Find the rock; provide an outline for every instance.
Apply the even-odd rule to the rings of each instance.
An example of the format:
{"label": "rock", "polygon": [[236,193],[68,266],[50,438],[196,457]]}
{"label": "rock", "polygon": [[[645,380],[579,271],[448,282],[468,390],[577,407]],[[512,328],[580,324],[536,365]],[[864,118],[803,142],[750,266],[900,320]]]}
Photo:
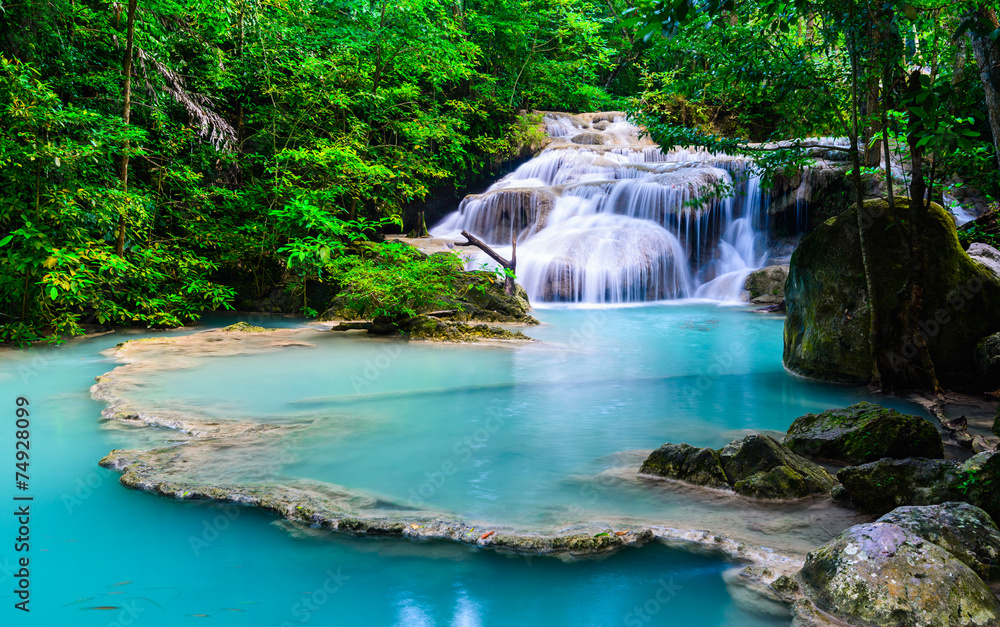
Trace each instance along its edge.
{"label": "rock", "polygon": [[772,437],[764,435],[750,435],[742,440],[734,441],[719,451],[719,457],[728,480],[738,494],[763,499],[776,499],[799,498],[811,495],[828,493],[838,483],[825,469],[795,454]]}
{"label": "rock", "polygon": [[531,338],[518,331],[510,331],[505,329],[484,324],[471,325],[460,322],[452,322],[444,321],[425,315],[419,315],[388,328],[392,334],[401,334],[408,339],[413,340],[445,341],[458,342],[476,342],[482,340],[510,340],[531,341]]}
{"label": "rock", "polygon": [[246,322],[241,321],[222,328],[222,331],[227,332],[250,333],[263,333],[267,331],[265,328],[251,325]]}
{"label": "rock", "polygon": [[994,389],[1000,385],[1000,333],[995,333],[982,339],[976,344],[974,358],[979,377],[985,389]]}
{"label": "rock", "polygon": [[738,494],[756,499],[779,500],[795,499],[818,494],[828,494],[837,482],[825,469],[793,453],[773,438],[763,435],[750,435],[743,439],[734,441],[718,451],[708,448],[698,448],[685,444],[666,444],[652,453],[645,461],[640,469],[640,474],[654,475],[712,488],[731,488]]}
{"label": "rock", "polygon": [[949,431],[965,431],[968,427],[968,419],[963,415],[953,419],[941,418],[942,425]]}
{"label": "rock", "polygon": [[784,445],[798,454],[853,464],[866,463],[886,457],[900,459],[908,457],[943,458],[943,444],[939,433],[932,423],[918,416],[908,415],[867,402],[861,402],[843,409],[832,409],[819,414],[807,414],[796,419],[790,427],[783,441]]}
{"label": "rock", "polygon": [[674,479],[711,488],[730,488],[721,464],[718,452],[710,448],[699,448],[686,444],[668,444],[662,446],[647,457],[640,469],[639,473]]}
{"label": "rock", "polygon": [[994,435],[1000,436],[1000,407],[998,407],[991,430]]}
{"label": "rock", "polygon": [[461,321],[514,322],[537,324],[537,320],[529,314],[531,307],[527,293],[522,286],[516,285],[514,295],[506,295],[502,282],[495,280],[492,272],[465,272],[460,275],[454,287],[454,297],[446,299],[457,309],[454,318]]}
{"label": "rock", "polygon": [[[853,207],[822,224],[805,238],[792,256],[786,288],[786,308],[784,365],[794,373],[825,380],[861,384],[869,382],[873,370],[869,350],[869,303],[857,229],[857,207]],[[920,325],[940,383],[961,385],[975,376],[973,353],[979,339],[1000,330],[1000,281],[961,250],[951,215],[934,203],[928,211],[922,235],[928,255]],[[886,201],[867,201],[862,209],[869,222],[871,263],[879,270],[875,281],[880,320],[891,327],[883,335],[888,346],[899,346],[894,363],[903,363],[916,354],[916,344],[907,337],[887,337],[902,305],[898,296],[908,279],[909,232],[907,228],[908,199],[897,198],[895,214],[890,215]]]}
{"label": "rock", "polygon": [[1000,520],[1000,454],[990,451],[977,454],[964,463],[951,460],[933,460],[914,458],[899,460],[885,459],[840,470],[837,477],[848,493],[855,506],[863,513],[882,515],[899,506],[910,505],[931,505],[954,501],[963,501],[982,508],[995,520]]}
{"label": "rock", "polygon": [[998,447],[997,441],[989,439],[981,435],[976,434],[973,437],[971,449],[975,454],[986,452],[995,452]]}
{"label": "rock", "polygon": [[959,502],[948,502],[940,505],[900,507],[879,518],[877,522],[891,523],[943,548],[972,569],[985,581],[1000,579],[1000,531],[995,523],[985,511],[970,504]]}
{"label": "rock", "polygon": [[607,143],[607,139],[606,136],[598,132],[585,132],[576,135],[571,140],[572,143],[580,145],[603,145]]}
{"label": "rock", "polygon": [[750,302],[760,304],[778,304],[784,300],[784,288],[788,273],[788,266],[772,265],[753,272],[746,279],[745,288],[749,294]]}
{"label": "rock", "polygon": [[915,458],[896,460],[886,458],[862,465],[843,468],[837,474],[837,478],[846,490],[855,506],[860,512],[878,515],[885,514],[899,506],[910,505],[930,505],[955,500],[952,486],[957,484],[961,463],[950,460],[931,460]]}
{"label": "rock", "polygon": [[803,567],[797,576],[803,593],[820,609],[852,625],[873,625],[889,627],[941,626],[984,627],[1000,624],[1000,602],[974,571],[940,547],[895,524],[878,522],[850,527],[830,542],[809,554]]}
{"label": "rock", "polygon": [[976,242],[970,245],[967,252],[971,258],[994,274],[994,276],[1000,277],[1000,252],[994,247],[984,243]]}

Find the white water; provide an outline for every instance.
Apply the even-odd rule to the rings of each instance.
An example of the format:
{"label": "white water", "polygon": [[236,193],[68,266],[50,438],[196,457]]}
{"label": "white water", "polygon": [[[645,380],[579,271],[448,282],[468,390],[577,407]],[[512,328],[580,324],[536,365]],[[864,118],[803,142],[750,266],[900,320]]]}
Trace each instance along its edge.
{"label": "white water", "polygon": [[[619,113],[575,114],[546,114],[545,120],[552,142],[545,150],[479,195],[466,196],[457,210],[432,229],[433,236],[459,239],[463,229],[481,238],[509,258],[513,234],[517,236],[517,277],[533,302],[620,303],[693,297],[721,301],[746,300],[743,285],[748,274],[767,260],[759,179],[751,174],[747,160],[698,151],[680,150],[664,153]],[[712,193],[717,185],[736,192],[721,200]],[[469,265],[477,268],[489,259],[480,254]]]}

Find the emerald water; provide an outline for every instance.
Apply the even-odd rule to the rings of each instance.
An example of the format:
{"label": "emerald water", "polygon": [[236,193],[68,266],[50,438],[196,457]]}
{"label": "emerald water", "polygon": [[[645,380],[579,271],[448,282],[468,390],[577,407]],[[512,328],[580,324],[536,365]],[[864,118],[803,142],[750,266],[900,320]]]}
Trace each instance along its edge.
{"label": "emerald water", "polygon": [[[780,367],[782,320],[711,304],[683,303],[610,309],[546,309],[536,312],[544,325],[526,330],[541,341],[530,345],[405,344],[345,334],[305,330],[298,339],[309,344],[243,356],[187,358],[183,367],[159,371],[128,393],[145,408],[298,426],[261,447],[224,449],[192,473],[204,481],[319,480],[383,500],[389,509],[417,506],[477,524],[547,529],[597,521],[616,529],[637,523],[716,530],[768,546],[780,541],[791,552],[806,551],[851,522],[850,512],[817,504],[768,508],[721,494],[696,491],[633,477],[644,453],[669,440],[717,447],[749,431],[784,430],[795,416],[867,398],[863,390],[797,380]],[[0,553],[0,593],[4,625],[177,625],[199,620],[215,624],[432,625],[782,625],[788,617],[766,612],[728,583],[739,564],[714,553],[656,543],[603,557],[565,561],[549,557],[515,557],[450,542],[359,538],[294,528],[257,510],[175,501],[126,490],[117,484],[118,474],[95,465],[110,449],[158,446],[176,437],[172,431],[100,421],[101,404],[88,396],[94,378],[118,365],[100,352],[131,336],[115,334],[53,348],[0,352],[0,400],[28,395],[32,404],[32,613],[13,611],[13,551]],[[4,547],[14,535],[11,516],[3,516]],[[13,442],[13,418],[2,423],[3,442]]]}

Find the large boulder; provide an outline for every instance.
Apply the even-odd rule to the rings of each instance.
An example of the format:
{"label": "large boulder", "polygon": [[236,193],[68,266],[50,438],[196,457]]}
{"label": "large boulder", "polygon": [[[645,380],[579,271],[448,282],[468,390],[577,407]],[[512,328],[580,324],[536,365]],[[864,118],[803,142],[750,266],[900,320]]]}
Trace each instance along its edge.
{"label": "large boulder", "polygon": [[649,456],[640,469],[640,474],[652,475],[712,488],[730,488],[738,494],[756,499],[779,500],[796,499],[812,495],[827,494],[837,484],[836,479],[820,466],[791,452],[772,437],[763,435],[751,435],[733,442],[721,449],[698,448],[685,444],[666,444]]}
{"label": "large boulder", "polygon": [[722,467],[718,452],[710,448],[698,448],[685,443],[679,444],[667,443],[649,455],[642,465],[639,473],[674,479],[711,488],[726,488],[730,487]]}
{"label": "large boulder", "polygon": [[940,547],[897,525],[881,522],[850,527],[825,545],[810,553],[797,577],[802,591],[820,609],[851,625],[887,627],[945,626],[950,627],[984,627],[1000,625],[1000,602],[974,571]]}
{"label": "large boulder", "polygon": [[[858,209],[854,206],[823,224],[805,238],[792,256],[785,297],[787,309],[785,326],[784,363],[789,370],[809,377],[856,384],[869,382],[872,372],[869,335],[870,322],[869,301],[857,227]],[[978,340],[1000,330],[1000,282],[991,271],[975,262],[961,249],[951,214],[932,203],[922,230],[923,247],[928,253],[919,329],[941,384],[962,383],[975,375],[973,353]],[[898,324],[910,290],[905,289],[911,266],[909,255],[908,200],[898,197],[892,213],[883,199],[864,203],[862,218],[870,226],[866,229],[871,266],[877,269],[873,281],[879,309],[880,335],[886,347],[894,347],[894,364],[904,363],[916,355],[920,338],[903,336]]]}
{"label": "large boulder", "polygon": [[901,413],[867,402],[861,402],[843,409],[833,409],[817,414],[806,414],[794,420],[783,441],[784,445],[798,454],[852,464],[866,463],[886,457],[900,459],[910,457],[943,458],[943,444],[939,432],[932,423],[920,417]]}
{"label": "large boulder", "polygon": [[931,505],[954,501],[966,502],[983,509],[995,520],[1000,520],[1000,454],[993,452],[981,452],[963,463],[952,460],[934,460],[911,458],[902,460],[884,459],[866,464],[841,469],[836,475],[853,504],[863,513],[883,515],[899,506],[910,505]]}
{"label": "large boulder", "polygon": [[745,288],[748,292],[750,301],[759,304],[778,304],[784,300],[784,289],[788,274],[788,267],[781,265],[772,265],[753,272],[748,275],[745,284]]}
{"label": "large boulder", "polygon": [[900,507],[879,518],[877,522],[891,523],[943,548],[972,569],[985,581],[1000,579],[1000,532],[996,524],[983,509],[962,502],[948,502],[940,505]]}

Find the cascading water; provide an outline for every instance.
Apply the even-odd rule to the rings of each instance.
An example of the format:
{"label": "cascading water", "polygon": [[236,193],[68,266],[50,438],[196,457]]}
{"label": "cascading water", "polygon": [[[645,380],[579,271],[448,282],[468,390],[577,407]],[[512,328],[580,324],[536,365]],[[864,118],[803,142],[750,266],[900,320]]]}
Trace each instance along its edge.
{"label": "cascading water", "polygon": [[[435,236],[459,239],[463,229],[481,238],[502,254],[510,255],[512,236],[517,235],[517,275],[533,302],[620,303],[693,297],[724,301],[741,300],[746,275],[766,262],[760,180],[751,174],[747,160],[686,149],[664,152],[641,134],[641,129],[627,122],[623,113],[567,114],[549,113],[544,117],[551,144],[539,155],[490,187],[484,194],[467,196],[457,209],[431,231]],[[475,268],[488,260],[482,254],[469,263]]]}

